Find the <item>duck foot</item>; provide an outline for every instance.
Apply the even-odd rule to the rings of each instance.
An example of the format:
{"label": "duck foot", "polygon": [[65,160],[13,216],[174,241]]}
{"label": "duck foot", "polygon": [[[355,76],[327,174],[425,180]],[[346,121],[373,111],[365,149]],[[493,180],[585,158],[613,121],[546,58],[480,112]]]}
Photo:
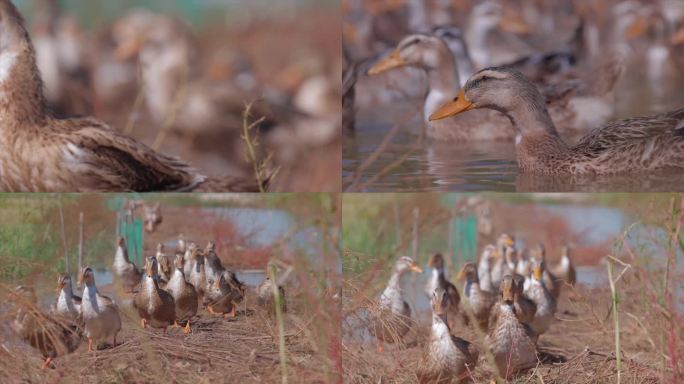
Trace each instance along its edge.
{"label": "duck foot", "polygon": [[377,349],[378,353],[383,353],[383,350],[382,341],[378,339],[377,342]]}
{"label": "duck foot", "polygon": [[190,319],[188,319],[186,323],[185,327],[183,327],[183,332],[184,334],[188,334],[191,333],[190,323]]}
{"label": "duck foot", "polygon": [[41,369],[45,369],[50,368],[50,364],[52,361],[52,357],[47,357],[44,363],[42,364]]}

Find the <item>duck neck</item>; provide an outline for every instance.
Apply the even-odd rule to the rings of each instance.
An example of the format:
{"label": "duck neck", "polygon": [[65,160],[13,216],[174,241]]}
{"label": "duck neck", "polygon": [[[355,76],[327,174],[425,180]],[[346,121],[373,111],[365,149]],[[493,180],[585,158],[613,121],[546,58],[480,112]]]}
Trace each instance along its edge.
{"label": "duck neck", "polygon": [[451,339],[451,336],[449,326],[448,326],[446,313],[439,315],[433,312],[432,319],[432,328],[431,330],[433,339],[438,340],[445,338]]}
{"label": "duck neck", "polygon": [[424,120],[427,124],[430,115],[443,105],[454,98],[457,95],[460,88],[460,81],[458,72],[453,55],[452,55],[445,45],[445,52],[436,53],[441,57],[437,61],[437,65],[433,68],[427,68],[426,71],[428,82],[428,87],[424,102]]}
{"label": "duck neck", "polygon": [[545,153],[556,153],[559,151],[565,151],[569,148],[561,139],[545,107],[545,103],[542,97],[535,88],[525,97],[524,92],[521,96],[521,100],[528,100],[528,102],[519,104],[514,108],[504,112],[511,122],[516,132],[516,137],[515,141],[518,154],[538,158]]}
{"label": "duck neck", "polygon": [[115,256],[115,262],[118,263],[130,263],[127,253],[126,249],[122,246],[118,246],[117,249]]}
{"label": "duck neck", "polygon": [[467,278],[465,285],[464,290],[466,296],[470,297],[472,291],[479,291],[480,289],[480,284],[478,279],[477,276],[472,276],[472,275],[468,277]]}
{"label": "duck neck", "polygon": [[183,269],[179,268],[175,268],[174,275],[173,273],[172,280],[177,280],[177,284],[184,286],[186,282]]}
{"label": "duck neck", "polygon": [[[34,48],[29,39],[28,34],[23,25],[23,20],[17,11],[13,9],[3,15],[3,30],[0,39],[0,127],[11,127],[20,124],[24,126],[28,125],[43,126],[47,117],[46,104],[43,92],[43,84],[36,64]],[[10,3],[10,7],[15,7]]]}
{"label": "duck neck", "polygon": [[394,271],[389,280],[387,285],[387,289],[395,290],[399,291],[400,289],[400,283],[401,277],[403,273],[399,271]]}
{"label": "duck neck", "polygon": [[61,290],[61,296],[62,294],[67,301],[67,302],[71,300],[73,298],[73,294],[71,286],[69,286],[65,285]]}

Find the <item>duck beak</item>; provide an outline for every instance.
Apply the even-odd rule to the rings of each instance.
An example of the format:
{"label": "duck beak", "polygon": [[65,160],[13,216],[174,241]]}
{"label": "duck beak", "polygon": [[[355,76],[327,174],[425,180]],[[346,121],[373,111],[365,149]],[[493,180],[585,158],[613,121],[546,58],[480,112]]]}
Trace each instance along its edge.
{"label": "duck beak", "polygon": [[541,280],[542,276],[542,270],[541,266],[536,266],[533,271],[533,275],[535,279],[540,280]]}
{"label": "duck beak", "polygon": [[424,270],[417,265],[415,263],[411,265],[411,270],[418,273],[422,273],[423,271]]}
{"label": "duck beak", "polygon": [[392,69],[399,68],[405,66],[407,63],[401,58],[398,50],[394,50],[390,55],[379,62],[369,69],[368,74],[370,76],[374,76]]}
{"label": "duck beak", "polygon": [[115,50],[114,55],[117,60],[121,61],[125,61],[130,59],[138,53],[141,49],[143,45],[143,39],[140,37],[136,37],[130,40],[129,40],[122,44]]}
{"label": "duck beak", "polygon": [[638,38],[644,35],[648,29],[650,25],[649,21],[643,17],[637,17],[625,31],[625,37],[630,40]]}
{"label": "duck beak", "polygon": [[469,110],[475,108],[475,106],[466,96],[463,89],[460,89],[458,96],[454,100],[443,105],[436,111],[430,115],[429,120],[432,121],[439,120],[456,115]]}
{"label": "duck beak", "polygon": [[675,46],[679,45],[683,43],[684,43],[684,27],[683,27],[673,35],[671,39],[671,44]]}
{"label": "duck beak", "polygon": [[503,287],[502,292],[502,297],[504,301],[509,303],[513,302],[514,298],[513,297],[513,292],[510,286],[507,285]]}

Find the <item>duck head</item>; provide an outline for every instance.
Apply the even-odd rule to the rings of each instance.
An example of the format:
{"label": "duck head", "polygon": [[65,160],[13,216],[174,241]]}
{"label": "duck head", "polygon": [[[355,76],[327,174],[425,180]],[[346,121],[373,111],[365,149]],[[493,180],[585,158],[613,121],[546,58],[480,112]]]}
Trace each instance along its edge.
{"label": "duck head", "polygon": [[79,283],[80,285],[84,285],[84,283],[87,287],[91,287],[95,286],[94,272],[93,271],[90,267],[87,266],[82,269],[80,277],[80,281]]}
{"label": "duck head", "polygon": [[397,261],[394,266],[394,272],[398,274],[402,274],[406,272],[411,271],[419,273],[422,273],[423,271],[411,257],[405,256],[401,256]]}
{"label": "duck head", "polygon": [[500,286],[500,290],[501,300],[506,304],[513,304],[515,296],[515,284],[512,275],[505,275],[502,280]]}
{"label": "duck head", "polygon": [[466,262],[462,267],[457,277],[458,280],[462,280],[465,279],[466,281],[473,282],[478,281],[478,277],[476,268],[474,262]]}
{"label": "duck head", "polygon": [[440,253],[436,253],[432,255],[428,261],[428,266],[434,269],[444,269],[445,265],[444,256]]}
{"label": "duck head", "polygon": [[492,67],[481,70],[472,76],[454,99],[446,103],[436,110],[430,117],[431,121],[444,119],[474,109],[486,108],[496,110],[506,114],[513,112],[524,112],[529,108],[536,108],[541,109],[545,108],[545,100],[536,87],[519,72],[515,69],[504,67]]}
{"label": "duck head", "polygon": [[144,223],[145,230],[149,233],[151,233],[155,231],[157,227],[161,223],[163,219],[160,206],[158,202],[151,206],[143,205]]}
{"label": "duck head", "polygon": [[182,254],[176,254],[174,260],[174,266],[178,269],[182,271],[183,271],[184,267],[184,259]]}
{"label": "duck head", "polygon": [[394,69],[407,66],[411,66],[427,70],[437,69],[440,64],[444,61],[454,61],[453,55],[444,41],[438,37],[424,34],[412,34],[403,39],[392,53],[373,66],[367,73],[372,76]]}
{"label": "duck head", "polygon": [[73,291],[72,290],[72,281],[70,275],[67,273],[63,273],[59,275],[58,280],[58,289],[61,290],[65,289],[69,292]]}

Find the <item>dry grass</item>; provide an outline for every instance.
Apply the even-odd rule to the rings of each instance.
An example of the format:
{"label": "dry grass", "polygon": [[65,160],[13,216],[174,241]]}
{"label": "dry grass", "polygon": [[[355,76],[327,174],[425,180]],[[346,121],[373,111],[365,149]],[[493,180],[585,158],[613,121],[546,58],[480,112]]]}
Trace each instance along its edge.
{"label": "dry grass", "polygon": [[[130,310],[122,309],[123,328],[115,347],[105,346],[96,352],[88,352],[85,341],[75,353],[56,358],[53,369],[40,369],[43,359],[37,351],[20,341],[13,339],[6,340],[0,349],[0,377],[4,383],[40,382],[87,383],[118,382],[151,383],[161,382],[228,383],[249,383],[280,382],[282,378],[279,368],[278,327],[274,318],[261,308],[253,307],[254,298],[248,296],[247,311],[241,310],[235,319],[226,319],[209,315],[204,312],[192,324],[192,334],[184,335],[179,328],[170,328],[165,337],[159,329],[141,329],[137,316]],[[284,335],[290,382],[335,382],[334,363],[328,358],[331,348],[327,338],[317,338],[316,334],[333,323],[336,312],[334,302],[330,311],[320,310],[327,305],[322,301],[317,305],[305,304],[307,297],[289,297],[290,312],[284,315]],[[331,330],[325,329],[326,334],[332,335]]]}

